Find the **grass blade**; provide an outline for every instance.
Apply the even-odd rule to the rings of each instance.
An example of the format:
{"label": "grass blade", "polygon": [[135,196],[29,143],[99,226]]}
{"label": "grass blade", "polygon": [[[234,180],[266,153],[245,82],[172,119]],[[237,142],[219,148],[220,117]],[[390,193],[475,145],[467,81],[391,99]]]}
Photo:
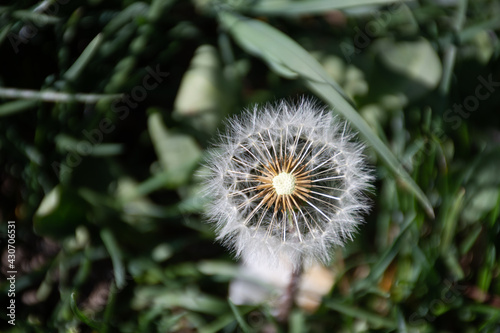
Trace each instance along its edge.
{"label": "grass blade", "polygon": [[96,322],[88,318],[84,313],[80,311],[76,303],[76,299],[75,292],[71,293],[70,306],[73,312],[78,319],[85,324],[90,327],[98,331],[100,330],[100,325]]}
{"label": "grass blade", "polygon": [[37,101],[27,100],[17,100],[0,105],[0,117],[7,116],[17,113],[25,111],[33,107],[38,103]]}
{"label": "grass blade", "polygon": [[288,15],[290,16],[295,15],[318,14],[333,10],[343,9],[360,6],[387,5],[393,3],[398,3],[400,6],[401,1],[398,2],[393,0],[338,0],[334,1],[328,0],[311,0],[301,1],[279,0],[268,0],[264,1],[261,1],[256,4],[252,4],[252,7],[248,9],[253,13],[261,15]]}
{"label": "grass blade", "polygon": [[416,215],[415,213],[411,213],[405,220],[404,224],[402,226],[399,234],[394,241],[390,247],[381,255],[379,260],[371,268],[369,276],[355,284],[352,289],[354,293],[355,292],[368,289],[377,283],[387,269],[390,264],[394,259],[400,251],[404,243],[407,238],[405,237],[410,228],[408,228],[412,225]]}
{"label": "grass blade", "polygon": [[241,313],[240,313],[238,309],[230,299],[228,299],[228,302],[231,309],[240,327],[243,332],[248,333],[251,331],[249,326],[248,325],[244,320]]}
{"label": "grass blade", "polygon": [[125,285],[125,272],[121,252],[115,239],[112,233],[109,229],[103,229],[100,234],[104,244],[111,257],[114,273],[115,275],[116,285],[118,289],[122,289]]}
{"label": "grass blade", "polygon": [[372,325],[376,326],[380,328],[389,328],[394,329],[397,325],[393,320],[389,319],[375,313],[369,312],[365,310],[341,303],[337,301],[333,300],[325,301],[325,306],[329,308],[351,317],[367,321]]}
{"label": "grass blade", "polygon": [[98,34],[87,46],[80,56],[73,64],[64,74],[64,78],[69,81],[74,81],[82,72],[97,52],[99,48],[103,41],[103,34]]}

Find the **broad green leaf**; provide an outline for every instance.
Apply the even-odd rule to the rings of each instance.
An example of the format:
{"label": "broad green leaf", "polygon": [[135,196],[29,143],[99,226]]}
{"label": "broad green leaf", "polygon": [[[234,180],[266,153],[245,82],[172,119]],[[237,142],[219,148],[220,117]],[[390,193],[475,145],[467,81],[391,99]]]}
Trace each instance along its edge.
{"label": "broad green leaf", "polygon": [[83,199],[73,191],[71,189],[58,185],[45,195],[38,208],[33,218],[33,224],[35,233],[39,235],[52,237],[58,239],[74,233],[75,228],[80,224],[84,224],[86,221],[87,206]]}
{"label": "broad green leaf", "polygon": [[180,185],[187,182],[199,160],[201,157],[201,150],[194,139],[188,135],[179,133],[175,133],[167,128],[164,124],[160,114],[154,111],[148,118],[148,129],[157,155],[160,163],[164,170],[171,176],[170,179],[177,179],[176,185]]}
{"label": "broad green leaf", "polygon": [[426,39],[420,39],[416,41],[400,41],[396,42],[388,38],[379,40],[374,46],[380,50],[380,57],[384,64],[391,69],[417,82],[430,89],[435,88],[441,80],[442,72],[442,67],[440,59],[431,45]]}
{"label": "broad green leaf", "polygon": [[349,102],[342,90],[334,80],[328,75],[320,64],[303,48],[293,40],[278,30],[264,22],[236,15],[226,11],[221,11],[218,16],[222,24],[232,35],[242,48],[255,55],[264,59],[269,63],[276,63],[295,72],[304,80],[309,88],[331,105],[335,112],[340,114],[348,120],[374,149],[400,181],[401,185],[414,194],[420,202],[429,216],[434,217],[434,213],[429,200],[415,182],[404,169],[401,164],[390,150],[374,132]]}
{"label": "broad green leaf", "polygon": [[222,118],[229,113],[229,107],[231,103],[230,94],[227,94],[227,83],[224,77],[222,67],[219,60],[217,49],[210,45],[202,45],[197,49],[188,69],[183,76],[174,104],[174,109],[173,116],[181,120],[185,120],[197,130],[211,133],[215,131]]}
{"label": "broad green leaf", "polygon": [[241,46],[249,52],[257,56],[262,58],[269,64],[271,68],[287,68],[290,72],[294,72],[304,79],[311,81],[325,82],[332,86],[344,99],[349,100],[349,97],[343,92],[341,88],[326,72],[319,62],[314,59],[309,53],[298,44],[287,36],[266,23],[246,17],[238,15],[222,10],[219,14],[219,18],[224,27],[228,30]]}

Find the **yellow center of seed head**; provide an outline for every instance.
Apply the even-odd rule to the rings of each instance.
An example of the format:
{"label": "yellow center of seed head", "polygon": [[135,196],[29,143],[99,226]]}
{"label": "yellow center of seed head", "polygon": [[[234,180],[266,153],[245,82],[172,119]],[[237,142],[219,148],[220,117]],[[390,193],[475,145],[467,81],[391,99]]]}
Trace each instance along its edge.
{"label": "yellow center of seed head", "polygon": [[295,189],[295,183],[296,179],[294,175],[289,173],[283,172],[282,172],[275,176],[272,180],[273,186],[275,190],[277,195],[289,195],[293,193]]}

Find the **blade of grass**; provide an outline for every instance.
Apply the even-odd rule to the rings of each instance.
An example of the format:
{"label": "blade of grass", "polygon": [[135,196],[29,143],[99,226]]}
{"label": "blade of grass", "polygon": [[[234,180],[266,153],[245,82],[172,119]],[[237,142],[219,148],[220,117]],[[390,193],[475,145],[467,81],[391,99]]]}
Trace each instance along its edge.
{"label": "blade of grass", "polygon": [[76,303],[76,296],[74,291],[72,294],[71,292],[70,306],[73,312],[78,319],[85,324],[90,327],[98,331],[100,331],[100,325],[96,322],[88,318],[84,313],[80,311]]}
{"label": "blade of grass", "polygon": [[64,78],[69,81],[74,81],[80,75],[91,60],[98,50],[103,41],[103,34],[99,33],[87,46],[76,61],[73,64],[64,74]]}
{"label": "blade of grass", "polygon": [[12,17],[24,21],[30,21],[41,27],[50,24],[56,24],[60,22],[60,18],[52,16],[27,10],[17,10],[12,13]]}
{"label": "blade of grass", "polygon": [[397,325],[395,321],[384,317],[375,313],[369,312],[365,310],[361,309],[333,300],[325,300],[325,306],[331,309],[339,312],[345,315],[355,318],[367,321],[372,325],[376,326],[380,328],[388,328],[393,329],[397,327]]}
{"label": "blade of grass", "polygon": [[296,73],[305,80],[307,86],[331,105],[335,112],[339,113],[351,123],[374,149],[398,179],[402,186],[414,194],[430,217],[434,218],[434,213],[429,200],[415,182],[408,174],[394,155],[384,143],[374,132],[349,102],[349,100],[335,81],[327,74],[323,68],[309,53],[293,40],[267,23],[244,17],[222,10],[219,14],[219,20],[243,49],[254,55],[262,58],[269,63],[276,63],[280,66]]}
{"label": "blade of grass", "polygon": [[249,326],[248,325],[244,320],[241,313],[231,300],[228,297],[228,302],[231,309],[240,327],[243,332],[248,333],[251,331]]}
{"label": "blade of grass", "polygon": [[112,281],[111,284],[108,296],[108,300],[104,311],[104,320],[102,329],[101,333],[107,333],[109,330],[109,323],[110,323],[114,308],[116,299],[116,295],[118,291],[116,285],[114,281]]}
{"label": "blade of grass", "polygon": [[119,31],[123,26],[141,16],[147,16],[150,7],[147,3],[141,2],[136,2],[131,4],[124,9],[118,12],[116,16],[105,26],[102,32],[106,38],[111,37]]}
{"label": "blade of grass", "polygon": [[112,233],[109,229],[103,229],[100,234],[104,244],[111,257],[116,283],[116,287],[121,290],[125,285],[125,270],[123,264],[122,258],[121,251]]}
{"label": "blade of grass", "polygon": [[465,194],[465,188],[460,188],[456,194],[452,196],[453,201],[446,205],[448,209],[445,210],[444,214],[447,214],[443,218],[443,228],[440,245],[440,252],[445,256],[453,239],[455,235],[455,232],[458,221],[458,217],[461,210],[463,206],[463,202]]}
{"label": "blade of grass", "polygon": [[10,31],[11,27],[12,29],[13,24],[7,24],[7,25],[0,29],[0,45],[2,44],[5,38],[9,35]]}
{"label": "blade of grass", "polygon": [[290,329],[290,333],[298,333],[307,332],[305,321],[305,313],[299,310],[296,310],[291,313],[289,323]]}
{"label": "blade of grass", "polygon": [[294,15],[317,14],[323,13],[329,11],[361,6],[386,5],[393,3],[399,3],[404,1],[384,0],[338,0],[334,1],[328,0],[311,0],[301,1],[279,0],[267,0],[258,2],[248,9],[253,13],[261,15]]}
{"label": "blade of grass", "polygon": [[485,254],[483,258],[484,262],[482,266],[479,270],[477,281],[477,285],[482,291],[486,292],[490,289],[490,285],[492,281],[493,277],[493,273],[495,270],[496,251],[495,246],[491,246],[485,250]]}
{"label": "blade of grass", "polygon": [[[444,54],[443,63],[443,72],[442,79],[439,86],[439,90],[443,97],[441,103],[444,105],[440,106],[444,109],[445,97],[448,93],[450,89],[451,79],[453,74],[453,70],[455,65],[457,52],[457,46],[453,43],[448,43]],[[454,29],[457,34],[461,31],[464,24],[466,18],[467,0],[459,0],[458,5],[457,12],[455,16]]]}
{"label": "blade of grass", "polygon": [[409,214],[401,227],[400,233],[396,238],[391,246],[382,254],[378,262],[373,265],[367,278],[359,281],[359,283],[355,284],[352,289],[354,293],[355,292],[368,289],[372,286],[375,285],[384,273],[390,264],[399,252],[405,240],[405,236],[408,231],[413,223],[412,223],[416,216],[415,212]]}
{"label": "blade of grass", "polygon": [[461,266],[458,259],[458,252],[455,246],[453,245],[448,249],[447,253],[442,253],[441,255],[445,264],[449,270],[449,274],[453,277],[454,280],[461,280],[463,279],[465,275]]}
{"label": "blade of grass", "polygon": [[17,113],[25,111],[35,106],[36,106],[37,102],[36,101],[28,100],[17,100],[0,105],[0,117],[7,116]]}
{"label": "blade of grass", "polygon": [[[199,331],[201,333],[211,333],[220,332],[221,330],[229,325],[235,321],[235,317],[231,314],[225,314],[212,322],[200,328]],[[240,315],[244,315],[255,309],[255,307],[243,307],[245,308],[239,310]]]}
{"label": "blade of grass", "polygon": [[210,333],[221,332],[222,329],[230,324],[234,322],[234,316],[229,314],[227,315],[221,316],[217,319],[210,323],[200,328],[199,331],[201,333]]}

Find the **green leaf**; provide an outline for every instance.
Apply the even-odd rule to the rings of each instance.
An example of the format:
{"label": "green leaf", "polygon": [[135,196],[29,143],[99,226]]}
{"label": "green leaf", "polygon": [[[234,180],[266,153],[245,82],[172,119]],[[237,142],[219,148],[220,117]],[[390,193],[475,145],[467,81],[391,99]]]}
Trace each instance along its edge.
{"label": "green leaf", "polygon": [[453,239],[455,236],[460,212],[463,207],[463,201],[465,193],[465,188],[460,188],[455,195],[452,196],[444,205],[443,229],[442,234],[440,245],[440,250],[443,255],[447,255],[448,251]]}
{"label": "green leaf", "polygon": [[415,212],[411,212],[407,217],[401,227],[401,231],[392,244],[380,257],[377,263],[374,264],[371,268],[369,276],[363,280],[359,280],[358,283],[353,286],[352,289],[354,291],[366,290],[377,283],[401,249],[403,245],[406,238],[405,236],[413,222],[416,216]]}
{"label": "green leaf", "polygon": [[128,6],[124,9],[118,12],[118,14],[110,20],[108,24],[104,27],[103,32],[104,36],[113,38],[119,30],[123,28],[125,25],[141,16],[147,16],[150,7],[147,3],[141,2],[134,2]]}
{"label": "green leaf", "polygon": [[235,321],[233,315],[227,314],[229,315],[223,315],[218,317],[217,319],[210,323],[200,328],[199,331],[201,333],[212,333],[221,332],[222,329]]}
{"label": "green leaf", "polygon": [[306,327],[305,323],[306,319],[305,313],[299,310],[293,310],[291,314],[289,320],[290,329],[290,333],[300,333],[309,331]]}
{"label": "green leaf", "polygon": [[29,21],[34,22],[36,26],[41,27],[51,24],[58,24],[61,20],[60,18],[50,15],[48,15],[38,12],[27,10],[17,10],[12,13],[12,17],[24,21]]}
{"label": "green leaf", "polygon": [[249,326],[248,325],[244,320],[242,316],[242,315],[238,309],[230,299],[228,299],[228,302],[231,309],[240,327],[243,332],[247,333],[251,331]]}
{"label": "green leaf", "polygon": [[77,226],[86,222],[87,205],[83,199],[71,189],[58,185],[45,195],[38,208],[33,218],[33,224],[35,233],[39,235],[52,237],[58,239],[73,234]]}
{"label": "green leaf", "polygon": [[198,268],[203,274],[208,275],[213,275],[218,277],[235,278],[238,273],[238,267],[234,264],[223,261],[205,260],[198,263]]}
{"label": "green leaf", "polygon": [[441,79],[443,70],[442,69],[441,61],[432,46],[427,40],[422,38],[415,41],[400,41],[396,42],[391,39],[379,39],[374,47],[380,49],[380,58],[385,65],[393,71],[404,75],[413,81],[417,82],[430,89],[436,88]]}
{"label": "green leaf", "polygon": [[496,251],[495,246],[491,245],[490,248],[485,250],[485,254],[483,258],[484,262],[481,268],[479,269],[478,280],[477,284],[480,289],[485,292],[488,292],[491,282],[493,278],[493,272],[495,271],[496,259]]}
{"label": "green leaf", "polygon": [[8,36],[13,25],[14,24],[8,24],[6,25],[0,29],[0,46],[3,43],[4,39]]}
{"label": "green leaf", "polygon": [[25,111],[30,109],[37,105],[38,101],[26,100],[16,100],[18,101],[13,101],[0,105],[0,117],[7,116],[17,113]]}
{"label": "green leaf", "polygon": [[77,154],[81,154],[81,147],[84,145],[90,148],[84,153],[90,156],[112,156],[122,154],[124,150],[124,146],[122,144],[112,143],[103,143],[93,144],[88,140],[78,140],[74,138],[64,134],[58,134],[54,139],[58,150],[64,153],[72,152]]}
{"label": "green leaf", "polygon": [[103,34],[98,34],[87,46],[81,54],[80,56],[73,64],[64,74],[64,78],[69,81],[74,81],[80,75],[91,60],[98,50],[103,41]]}
{"label": "green leaf", "polygon": [[111,257],[116,283],[116,288],[121,289],[126,285],[125,280],[125,270],[123,264],[122,256],[121,254],[121,250],[118,245],[115,238],[112,233],[109,229],[103,229],[100,234],[104,244]]}
{"label": "green leaf", "polygon": [[319,62],[318,62],[304,49],[300,45],[278,30],[264,22],[245,17],[222,10],[219,14],[219,18],[224,27],[228,30],[240,45],[243,48],[253,55],[263,58],[272,68],[278,67],[288,69],[287,73],[292,72],[307,80],[329,83],[346,101],[350,98],[343,92],[341,88],[325,71]]}
{"label": "green leaf", "polygon": [[232,35],[242,48],[255,55],[264,59],[269,63],[275,63],[297,73],[305,81],[307,86],[331,105],[335,112],[340,114],[348,120],[374,149],[398,179],[403,187],[413,193],[420,202],[429,216],[434,217],[434,213],[430,202],[423,192],[405,170],[401,164],[390,150],[374,132],[349,102],[339,85],[327,74],[323,68],[309,53],[293,40],[278,30],[264,22],[244,17],[225,11],[220,11],[219,18],[221,23]]}
{"label": "green leaf", "polygon": [[148,129],[156,152],[160,163],[165,171],[167,171],[171,178],[176,179],[178,185],[185,183],[191,175],[201,156],[201,150],[194,139],[189,135],[178,133],[174,133],[165,127],[160,112],[153,112],[148,119]]}
{"label": "green leaf", "polygon": [[84,313],[80,311],[76,303],[76,296],[74,292],[71,295],[70,305],[73,312],[79,320],[88,326],[99,331],[100,327],[99,323],[96,322],[88,318]]}
{"label": "green leaf", "polygon": [[219,60],[218,50],[214,47],[210,45],[201,45],[196,51],[188,69],[184,74],[174,103],[174,110],[173,115],[176,119],[186,121],[197,130],[212,133],[215,131],[221,119],[229,113],[231,102],[231,94],[228,94],[228,83],[225,79],[222,67]]}
{"label": "green leaf", "polygon": [[[181,289],[177,288],[170,288],[163,286],[143,286],[145,285],[136,288],[132,307],[139,310],[151,306],[160,307],[166,310],[178,307],[201,313],[217,316],[221,316],[229,311],[227,303],[211,295],[206,294],[194,288]],[[234,320],[233,316],[230,317]]]}
{"label": "green leaf", "polygon": [[263,1],[259,1],[248,8],[253,13],[261,15],[294,15],[319,14],[334,10],[343,9],[360,6],[387,5],[398,2],[393,0],[334,0],[336,1],[328,0],[305,0],[301,1],[285,0],[265,0]]}
{"label": "green leaf", "polygon": [[397,325],[395,321],[384,317],[381,315],[374,313],[339,302],[335,300],[326,300],[325,303],[326,307],[332,309],[348,316],[369,322],[370,324],[380,328],[395,328]]}

